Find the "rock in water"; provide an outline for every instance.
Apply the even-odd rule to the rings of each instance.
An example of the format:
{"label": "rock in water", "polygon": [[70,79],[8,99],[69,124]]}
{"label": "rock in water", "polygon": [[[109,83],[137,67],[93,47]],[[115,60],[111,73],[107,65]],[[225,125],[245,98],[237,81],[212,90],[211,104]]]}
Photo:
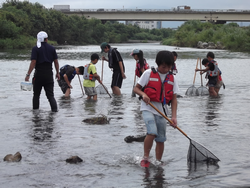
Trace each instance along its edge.
{"label": "rock in water", "polygon": [[83,161],[80,157],[76,156],[73,156],[67,159],[66,160],[67,163],[75,164]]}
{"label": "rock in water", "polygon": [[13,162],[19,162],[22,158],[21,154],[19,153],[21,152],[17,152],[14,156],[11,154],[9,154],[4,157],[4,161]]}
{"label": "rock in water", "polygon": [[124,138],[124,140],[125,142],[130,143],[134,141],[139,142],[144,142],[144,138],[145,140],[146,135],[139,135],[135,136],[128,136]]}
{"label": "rock in water", "polygon": [[83,122],[91,124],[108,124],[110,120],[111,119],[109,119],[104,115],[101,114],[99,117],[88,118],[83,120]]}

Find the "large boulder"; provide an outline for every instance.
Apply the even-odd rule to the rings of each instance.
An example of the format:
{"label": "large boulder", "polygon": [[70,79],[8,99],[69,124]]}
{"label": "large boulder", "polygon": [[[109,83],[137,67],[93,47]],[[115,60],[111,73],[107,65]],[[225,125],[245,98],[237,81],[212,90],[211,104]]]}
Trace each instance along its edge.
{"label": "large boulder", "polygon": [[217,48],[215,44],[212,42],[208,42],[208,46],[207,49],[216,49]]}

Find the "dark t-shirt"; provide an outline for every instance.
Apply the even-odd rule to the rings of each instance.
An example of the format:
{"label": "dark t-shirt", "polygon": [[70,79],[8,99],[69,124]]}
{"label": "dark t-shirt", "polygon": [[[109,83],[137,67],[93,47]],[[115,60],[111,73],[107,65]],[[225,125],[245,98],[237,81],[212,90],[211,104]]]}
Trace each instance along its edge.
{"label": "dark t-shirt", "polygon": [[119,52],[115,49],[113,49],[112,52],[113,66],[113,70],[116,71],[122,71],[120,70],[119,61],[123,62],[122,63],[124,72],[125,72],[125,68],[124,65],[123,60]]}
{"label": "dark t-shirt", "polygon": [[71,66],[68,66],[66,72],[65,73],[67,76],[69,81],[71,81],[74,77],[76,74],[76,72],[75,67]]}
{"label": "dark t-shirt", "polygon": [[39,70],[44,71],[52,71],[52,64],[55,59],[59,59],[58,58],[55,48],[47,43],[48,42],[43,42],[42,41],[41,46],[39,49],[37,46],[32,47],[31,60],[36,60],[36,64],[35,68],[38,72]]}

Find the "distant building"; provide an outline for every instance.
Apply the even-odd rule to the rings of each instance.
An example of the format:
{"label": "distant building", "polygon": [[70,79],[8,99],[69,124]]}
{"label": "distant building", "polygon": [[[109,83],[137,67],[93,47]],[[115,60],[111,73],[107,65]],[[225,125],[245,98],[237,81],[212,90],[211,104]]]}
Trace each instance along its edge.
{"label": "distant building", "polygon": [[160,21],[126,21],[126,25],[132,24],[133,25],[137,25],[141,28],[146,29],[151,29],[149,30],[154,29],[161,29],[162,27],[162,22]]}
{"label": "distant building", "polygon": [[56,10],[63,11],[69,11],[70,9],[70,5],[54,5],[54,9]]}

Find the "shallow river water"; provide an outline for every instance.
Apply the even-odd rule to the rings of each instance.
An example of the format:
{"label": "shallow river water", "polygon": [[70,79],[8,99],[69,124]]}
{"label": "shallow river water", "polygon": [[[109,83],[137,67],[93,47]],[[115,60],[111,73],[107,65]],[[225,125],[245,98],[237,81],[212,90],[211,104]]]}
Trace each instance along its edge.
{"label": "shallow river water", "polygon": [[[110,97],[104,94],[98,96],[98,102],[87,101],[82,94],[78,76],[72,82],[73,89],[70,99],[65,99],[56,81],[54,90],[59,109],[57,113],[50,112],[50,107],[43,90],[40,99],[40,110],[32,111],[32,91],[21,91],[20,84],[24,79],[30,63],[30,50],[0,52],[0,105],[0,152],[2,159],[0,163],[0,187],[58,187],[77,188],[81,187],[102,188],[155,187],[159,188],[214,187],[250,187],[250,165],[250,117],[249,113],[250,105],[250,80],[249,76],[250,67],[249,54],[243,53],[237,53],[221,50],[212,50],[218,62],[226,88],[220,90],[220,97],[215,99],[207,96],[185,96],[186,90],[193,84],[195,67],[198,58],[204,58],[209,50],[202,50],[190,48],[178,48],[153,44],[113,44],[121,53],[124,59],[127,79],[123,80],[122,97]],[[141,168],[139,163],[143,153],[143,143],[139,142],[127,143],[123,140],[126,136],[145,134],[146,130],[139,110],[140,103],[138,99],[131,96],[134,80],[134,73],[135,61],[129,55],[133,48],[140,48],[151,67],[154,65],[156,53],[161,50],[174,50],[178,53],[177,66],[179,72],[176,77],[180,87],[177,115],[178,125],[188,136],[214,153],[221,161],[216,165],[187,165],[187,153],[190,141],[176,129],[168,126],[167,131],[167,139],[163,156],[164,166],[158,167],[153,165],[148,169]],[[96,45],[88,46],[65,46],[57,47],[60,66],[67,64],[78,66],[88,64],[91,53],[100,53],[100,48]],[[96,117],[102,114],[110,118],[110,124],[98,125],[84,123],[83,119]],[[3,161],[4,156],[8,154],[14,154],[18,151],[22,154],[21,162],[12,163]],[[105,62],[103,78],[103,82],[111,92],[110,83],[112,73]],[[73,164],[66,163],[66,159],[75,155],[83,159],[83,163]],[[201,76],[196,73],[195,88],[201,86]],[[96,66],[99,74],[101,74],[101,60]],[[154,161],[154,145],[151,153],[152,161]],[[207,82],[203,76],[203,85]]]}

